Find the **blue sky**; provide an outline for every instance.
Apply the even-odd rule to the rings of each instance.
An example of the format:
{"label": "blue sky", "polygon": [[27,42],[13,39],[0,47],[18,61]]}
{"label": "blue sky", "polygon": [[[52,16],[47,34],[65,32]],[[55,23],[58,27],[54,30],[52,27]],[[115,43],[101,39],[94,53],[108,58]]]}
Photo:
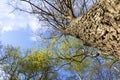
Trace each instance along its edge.
{"label": "blue sky", "polygon": [[[19,11],[13,12],[12,13],[13,9],[10,5],[6,4],[11,0],[0,0],[0,42],[4,45],[10,44],[9,45],[17,46],[21,47],[21,49],[32,48],[37,47],[37,45],[42,46],[39,44],[41,39],[39,38],[38,40],[38,35],[37,37],[36,33],[39,29],[40,32],[45,32],[45,29],[41,26],[44,25],[40,23],[37,18],[33,16],[26,13],[21,12]],[[1,76],[2,73],[3,75],[5,74],[1,72],[1,69],[0,71],[0,80],[3,80]],[[39,43],[38,41],[39,39]]]}
{"label": "blue sky", "polygon": [[[20,12],[21,11],[11,12],[14,10],[11,6],[7,4],[9,0],[0,0],[0,40],[3,44],[7,45],[5,44],[9,44],[15,46],[19,46],[23,48],[29,48],[34,46],[34,43],[36,46],[36,42],[38,39],[36,41],[36,37],[39,37],[35,35],[35,31],[36,33],[38,29],[40,32],[44,32],[47,30],[45,29],[41,26],[45,24],[41,24],[38,20],[37,18],[32,15],[30,15],[26,13]],[[23,3],[19,3],[18,5],[22,8],[22,7],[26,9],[30,9],[29,8],[28,6],[30,5]],[[21,6],[21,4],[25,5],[23,6]],[[78,12],[78,9],[76,7],[74,8],[77,9]],[[10,0],[12,1],[14,0]],[[28,7],[25,7],[26,6]]]}
{"label": "blue sky", "polygon": [[[40,22],[33,16],[26,13],[20,12],[10,12],[14,9],[11,7],[9,7],[11,6],[7,4],[8,0],[0,0],[0,40],[4,45],[9,44],[15,46],[19,46],[23,48],[29,48],[34,46],[35,44],[36,46],[36,40],[37,42],[35,32],[39,29],[41,29],[42,24],[40,24]],[[43,32],[43,29],[42,30]]]}

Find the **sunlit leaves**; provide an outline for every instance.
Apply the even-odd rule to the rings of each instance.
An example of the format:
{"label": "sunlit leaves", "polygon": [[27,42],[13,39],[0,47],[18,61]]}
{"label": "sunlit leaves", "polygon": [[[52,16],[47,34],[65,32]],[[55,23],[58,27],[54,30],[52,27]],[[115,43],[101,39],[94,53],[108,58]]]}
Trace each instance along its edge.
{"label": "sunlit leaves", "polygon": [[22,69],[30,71],[34,70],[32,71],[36,70],[35,71],[37,70],[38,71],[43,71],[47,66],[48,68],[50,60],[49,58],[49,54],[47,54],[43,52],[38,50],[39,51],[36,50],[34,51],[30,54],[27,55],[29,56],[22,58],[23,59],[19,61],[19,63],[22,67]]}
{"label": "sunlit leaves", "polygon": [[8,56],[2,61],[3,66],[3,70],[7,76],[8,75],[9,75],[9,79],[13,79],[12,80],[19,76],[19,74],[20,74],[26,78],[29,79],[36,76],[38,73],[39,75],[37,76],[38,78],[42,76],[40,74],[44,75],[42,73],[47,70],[47,71],[51,70],[52,59],[50,58],[53,56],[52,53],[47,53],[50,51],[48,50],[47,49],[47,48],[43,50],[34,50],[29,53],[27,51],[27,54],[23,56],[23,55],[19,53],[21,53],[19,48],[14,47],[10,46],[9,46],[5,48],[5,51],[6,55],[4,56]]}
{"label": "sunlit leaves", "polygon": [[[87,76],[90,77],[92,79],[96,79],[96,75],[97,77],[99,73],[103,76],[103,72],[97,72],[100,70],[106,71],[114,74],[115,72],[119,72],[119,64],[115,64],[118,62],[117,60],[112,58],[112,57],[105,57],[101,58],[101,56],[97,57],[96,57],[93,59],[88,56],[89,52],[94,52],[89,50],[91,50],[92,49],[84,46],[83,46],[82,42],[72,37],[62,37],[60,38],[54,38],[49,40],[46,47],[40,50],[34,49],[27,50],[23,53],[24,55],[21,54],[20,49],[16,47],[12,47],[8,46],[5,51],[7,57],[3,60],[4,63],[3,68],[4,72],[9,75],[11,79],[15,79],[16,77],[18,80],[18,76],[21,75],[25,77],[24,79],[33,79],[33,78],[37,80],[42,77],[42,79],[44,75],[44,79],[43,80],[51,79],[52,80],[60,76],[59,74],[59,70],[61,70],[61,69],[72,73],[72,74],[75,78],[80,77],[78,78],[83,77],[87,79],[90,79],[85,77]],[[45,78],[46,74],[48,77]],[[72,77],[71,80],[73,79]],[[108,79],[107,77],[106,80]],[[84,52],[83,50],[84,48]],[[109,60],[107,59],[109,58]],[[110,72],[109,70],[110,68]],[[108,74],[107,76],[109,76]],[[66,77],[68,77],[67,75]]]}
{"label": "sunlit leaves", "polygon": [[56,48],[57,52],[56,55],[57,53],[57,59],[63,62],[62,63],[62,64],[59,64],[61,65],[63,64],[64,65],[66,65],[66,67],[63,67],[66,69],[72,71],[76,71],[74,72],[78,71],[81,71],[82,72],[86,70],[89,66],[90,62],[88,59],[85,59],[85,56],[84,56],[81,48],[79,48],[83,46],[81,41],[77,39],[72,37],[66,37],[68,38],[64,37],[61,37],[63,38],[59,39],[59,44],[57,44],[57,50]]}

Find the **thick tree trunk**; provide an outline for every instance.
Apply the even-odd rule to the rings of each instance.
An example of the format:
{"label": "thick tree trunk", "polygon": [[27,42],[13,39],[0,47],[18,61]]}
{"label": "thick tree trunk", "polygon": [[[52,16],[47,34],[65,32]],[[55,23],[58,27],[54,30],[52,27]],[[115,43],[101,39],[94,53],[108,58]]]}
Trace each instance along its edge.
{"label": "thick tree trunk", "polygon": [[84,14],[77,18],[73,19],[70,23],[70,25],[66,28],[65,33],[66,34],[71,35],[80,39],[83,40],[84,44],[86,44],[93,47],[97,48],[103,52],[102,54],[111,55],[112,55],[120,59],[120,0],[100,0],[99,2],[95,4]]}

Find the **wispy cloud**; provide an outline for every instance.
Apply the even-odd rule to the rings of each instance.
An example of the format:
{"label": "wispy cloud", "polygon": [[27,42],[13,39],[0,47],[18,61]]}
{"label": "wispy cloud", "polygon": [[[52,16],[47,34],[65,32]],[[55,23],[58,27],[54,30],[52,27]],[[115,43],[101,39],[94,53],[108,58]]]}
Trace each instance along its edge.
{"label": "wispy cloud", "polygon": [[0,16],[0,28],[2,33],[8,32],[11,31],[17,30],[21,28],[25,29],[26,28],[28,27],[34,32],[40,28],[41,28],[41,26],[38,22],[38,20],[34,17],[33,16],[20,12],[22,13],[9,13],[11,12],[13,8],[9,8],[11,7],[5,3],[7,3],[6,0],[0,0],[0,13],[1,11]]}
{"label": "wispy cloud", "polygon": [[37,41],[37,40],[36,36],[31,36],[30,39],[32,41]]}
{"label": "wispy cloud", "polygon": [[32,16],[29,16],[29,26],[33,32],[37,31],[38,30],[41,28],[42,28],[40,23],[39,23],[38,19]]}
{"label": "wispy cloud", "polygon": [[33,35],[29,36],[31,41],[36,41],[40,40],[40,36],[38,39],[38,36],[35,34],[34,33],[39,32],[37,31],[41,32],[41,33],[46,31],[47,29],[48,28],[44,26],[45,27],[41,27],[43,26],[36,17],[28,14],[26,13],[19,12],[15,12],[11,13],[11,11],[14,9],[12,8],[7,4],[6,5],[7,1],[8,0],[0,0],[0,34],[4,35],[6,33],[12,31],[16,31],[18,30],[25,29],[27,30],[28,28],[33,32]]}
{"label": "wispy cloud", "polygon": [[1,33],[12,31],[13,31],[13,27],[11,26],[6,26],[2,28]]}
{"label": "wispy cloud", "polygon": [[[28,28],[33,32],[33,35],[29,36],[29,39],[32,41],[38,41],[38,36],[35,34],[34,33],[35,33],[39,30],[41,30],[41,32],[46,30],[45,29],[44,30],[37,18],[31,15],[29,15],[25,13],[20,12],[20,13],[17,12],[13,13],[9,13],[11,12],[13,8],[10,8],[10,6],[6,4],[6,0],[0,0],[0,13],[1,11],[0,16],[0,34],[5,35],[3,34],[7,33],[11,31],[15,31],[25,29],[27,30]],[[40,41],[40,38],[39,39]]]}

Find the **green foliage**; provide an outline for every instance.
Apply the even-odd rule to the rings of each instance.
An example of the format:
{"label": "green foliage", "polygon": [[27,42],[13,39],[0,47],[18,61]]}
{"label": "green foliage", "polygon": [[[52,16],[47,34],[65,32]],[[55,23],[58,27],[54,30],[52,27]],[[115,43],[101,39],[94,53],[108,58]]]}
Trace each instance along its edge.
{"label": "green foliage", "polygon": [[[42,71],[44,71],[48,66],[49,68],[50,59],[50,55],[38,50],[33,51],[31,54],[27,54],[29,55],[21,59],[18,63],[22,68],[20,71],[24,71],[25,70],[28,72],[39,71],[37,72]],[[23,69],[24,70],[22,70],[22,69]]]}
{"label": "green foliage", "polygon": [[4,56],[8,56],[1,62],[5,65],[3,65],[3,69],[5,73],[5,74],[10,76],[9,79],[12,80],[17,78],[17,80],[20,74],[24,76],[25,78],[25,80],[27,79],[28,80],[32,78],[38,79],[46,75],[49,77],[44,77],[47,79],[54,78],[58,75],[55,76],[56,73],[57,75],[57,72],[55,72],[49,75],[47,72],[51,71],[55,64],[51,64],[56,61],[54,60],[52,60],[53,55],[50,50],[46,48],[47,49],[41,50],[33,50],[30,54],[29,52],[29,55],[27,51],[27,55],[23,56],[22,55],[21,53],[20,55],[20,49],[15,47],[9,46],[8,45],[5,49],[6,55]]}
{"label": "green foliage", "polygon": [[67,38],[62,38],[61,43],[59,45],[59,49],[62,53],[69,54],[74,54],[72,52],[77,50],[82,44],[79,39],[78,41],[77,39],[73,37],[69,37]]}
{"label": "green foliage", "polygon": [[5,49],[5,57],[2,58],[4,59],[0,62],[4,65],[2,65],[3,67],[3,71],[7,74],[5,75],[10,75],[10,80],[12,80],[19,77],[18,76],[17,74],[18,74],[17,68],[18,69],[17,61],[20,59],[20,52],[19,47],[13,47],[9,45],[6,46],[8,47],[5,47],[4,51]]}
{"label": "green foliage", "polygon": [[[68,79],[70,80],[74,80],[74,77],[76,80],[83,79],[97,80],[98,78],[98,77],[102,80],[103,79],[102,77],[106,78],[105,79],[105,80],[109,80],[108,76],[112,78],[113,76],[109,74],[109,75],[104,76],[104,74],[102,71],[106,71],[108,73],[114,74],[114,76],[120,76],[117,74],[115,75],[116,70],[118,73],[120,64],[118,62],[120,61],[110,57],[104,56],[94,57],[96,58],[91,58],[88,56],[85,55],[87,54],[91,54],[89,53],[91,49],[92,48],[85,47],[83,46],[82,42],[72,37],[63,37],[59,38],[53,38],[45,48],[41,50],[33,49],[26,50],[25,52],[21,53],[20,48],[17,47],[7,46],[4,51],[6,53],[5,55],[5,59],[4,57],[2,62],[1,62],[3,66],[3,70],[6,74],[10,76],[9,79],[11,80],[18,79],[18,80],[20,79],[20,75],[24,76],[24,79],[27,80],[33,79],[34,80],[58,80],[62,80],[63,76],[62,78],[59,77],[64,75],[58,73],[61,68],[64,71],[73,73],[68,76],[66,76],[66,80]],[[98,75],[100,75],[102,76],[98,76]],[[83,50],[84,47],[84,51]],[[86,49],[86,53],[85,51]]]}

